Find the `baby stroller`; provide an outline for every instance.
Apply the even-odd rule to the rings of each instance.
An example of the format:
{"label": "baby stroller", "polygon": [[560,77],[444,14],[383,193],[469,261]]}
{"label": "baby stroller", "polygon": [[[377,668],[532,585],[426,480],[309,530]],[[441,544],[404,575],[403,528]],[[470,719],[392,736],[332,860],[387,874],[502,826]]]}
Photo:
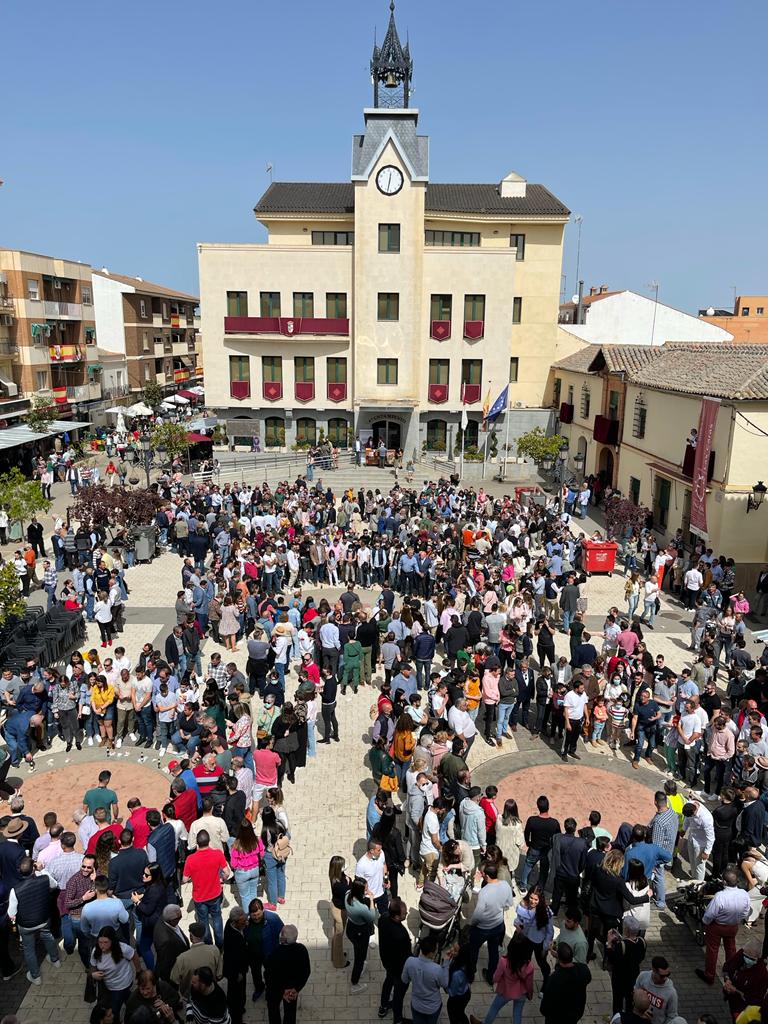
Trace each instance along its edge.
{"label": "baby stroller", "polygon": [[416,956],[421,941],[427,934],[434,934],[438,940],[438,955],[457,938],[460,928],[460,919],[462,904],[472,885],[472,878],[468,874],[457,899],[452,895],[450,891],[429,880],[425,881],[418,907],[421,925],[416,945]]}

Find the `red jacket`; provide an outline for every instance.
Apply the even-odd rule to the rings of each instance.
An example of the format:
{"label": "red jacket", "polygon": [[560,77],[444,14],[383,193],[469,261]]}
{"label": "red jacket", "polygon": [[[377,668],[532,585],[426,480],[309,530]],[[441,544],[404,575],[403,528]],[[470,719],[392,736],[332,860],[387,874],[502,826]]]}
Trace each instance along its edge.
{"label": "red jacket", "polygon": [[486,796],[480,799],[480,807],[484,810],[486,833],[494,829],[498,816],[498,812],[492,800]]}
{"label": "red jacket", "polygon": [[141,806],[133,810],[125,826],[133,830],[134,840],[134,847],[142,849],[146,847],[149,834],[151,830],[147,823],[146,818],[148,812],[151,808]]}
{"label": "red jacket", "polygon": [[176,815],[177,819],[182,821],[188,831],[197,817],[197,795],[194,789],[188,789],[175,797],[172,802]]}

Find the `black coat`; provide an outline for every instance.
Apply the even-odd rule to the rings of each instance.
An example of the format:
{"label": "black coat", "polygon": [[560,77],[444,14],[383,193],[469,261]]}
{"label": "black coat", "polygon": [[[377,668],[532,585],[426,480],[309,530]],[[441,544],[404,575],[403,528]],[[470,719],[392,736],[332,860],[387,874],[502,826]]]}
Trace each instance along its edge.
{"label": "black coat", "polygon": [[177,958],[190,947],[189,941],[186,937],[182,939],[174,929],[172,929],[161,917],[155,925],[153,935],[153,942],[156,958],[155,974],[166,981],[170,981],[170,975]]}
{"label": "black coat", "polygon": [[228,921],[224,929],[223,948],[223,976],[229,980],[242,980],[247,973],[249,964],[248,948],[244,932],[235,928],[233,924]]}
{"label": "black coat", "polygon": [[308,951],[303,944],[297,942],[286,945],[279,945],[267,958],[265,966],[265,978],[267,994],[281,995],[287,989],[295,989],[299,991],[306,985],[311,973],[311,967]]}

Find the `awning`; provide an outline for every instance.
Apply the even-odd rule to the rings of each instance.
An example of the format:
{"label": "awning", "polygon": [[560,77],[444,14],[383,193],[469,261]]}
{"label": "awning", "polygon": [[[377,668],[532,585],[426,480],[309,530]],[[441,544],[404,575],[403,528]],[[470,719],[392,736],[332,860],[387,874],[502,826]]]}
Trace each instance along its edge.
{"label": "awning", "polygon": [[70,421],[60,420],[56,420],[49,423],[49,428],[52,433],[57,433],[90,426],[92,422],[88,421],[78,421],[74,420]]}
{"label": "awning", "polygon": [[[646,466],[653,472],[682,483],[688,487],[692,487],[692,481],[691,477],[684,475],[680,467],[669,467],[660,463],[650,462]],[[712,491],[708,483],[707,492]]]}
{"label": "awning", "polygon": [[103,370],[103,365],[97,362],[95,363],[91,363],[87,365],[88,372],[95,372]]}
{"label": "awning", "polygon": [[202,417],[191,421],[188,425],[190,430],[198,432],[204,430],[214,428],[218,423],[218,417]]}
{"label": "awning", "polygon": [[187,440],[190,444],[205,443],[212,443],[212,438],[202,434],[196,433],[187,433]]}
{"label": "awning", "polygon": [[31,441],[41,440],[52,436],[51,434],[32,431],[26,424],[0,430],[0,450],[4,450],[16,447]]}
{"label": "awning", "polygon": [[177,395],[182,397],[191,401],[196,401],[199,397],[198,393],[190,389],[185,389],[177,392]]}

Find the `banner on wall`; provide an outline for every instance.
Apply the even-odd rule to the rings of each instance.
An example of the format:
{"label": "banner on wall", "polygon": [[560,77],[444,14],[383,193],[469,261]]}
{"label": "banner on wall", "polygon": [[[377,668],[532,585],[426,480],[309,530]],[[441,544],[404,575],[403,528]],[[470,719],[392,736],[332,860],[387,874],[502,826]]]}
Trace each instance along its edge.
{"label": "banner on wall", "polygon": [[709,462],[720,403],[720,399],[704,398],[701,405],[692,481],[690,531],[703,539],[707,539],[708,534],[706,508],[707,478]]}

